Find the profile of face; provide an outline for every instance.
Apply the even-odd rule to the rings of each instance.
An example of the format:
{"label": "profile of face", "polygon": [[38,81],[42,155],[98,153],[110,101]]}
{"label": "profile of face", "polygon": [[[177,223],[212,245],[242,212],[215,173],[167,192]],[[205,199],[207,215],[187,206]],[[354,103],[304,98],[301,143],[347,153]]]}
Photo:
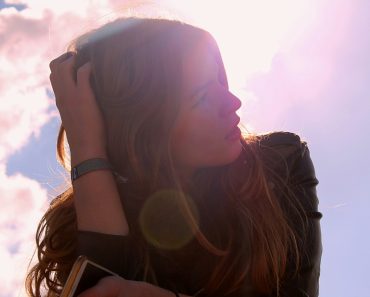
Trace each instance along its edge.
{"label": "profile of face", "polygon": [[205,39],[189,52],[184,59],[183,68],[183,96],[181,97],[180,110],[173,128],[171,146],[176,166],[180,172],[186,176],[192,175],[194,171],[200,168],[226,165],[236,160],[241,152],[242,146],[240,139],[240,131],[237,127],[240,119],[235,112],[241,107],[241,101],[229,91],[227,83],[220,80],[220,72],[225,70],[219,65],[215,56],[210,49],[210,43]]}
{"label": "profile of face", "polygon": [[[107,129],[108,149],[110,160],[116,170],[132,180],[149,181],[160,172],[166,177],[173,173],[170,163],[169,148],[177,173],[185,179],[190,179],[197,169],[226,165],[237,159],[241,151],[240,132],[237,128],[240,119],[235,112],[242,106],[240,100],[229,91],[225,72],[216,42],[209,33],[201,29],[175,21],[165,20],[128,18],[117,20],[80,37],[72,46],[79,53],[76,67],[92,60],[94,73],[92,86],[103,112]],[[232,132],[233,137],[226,137]]]}

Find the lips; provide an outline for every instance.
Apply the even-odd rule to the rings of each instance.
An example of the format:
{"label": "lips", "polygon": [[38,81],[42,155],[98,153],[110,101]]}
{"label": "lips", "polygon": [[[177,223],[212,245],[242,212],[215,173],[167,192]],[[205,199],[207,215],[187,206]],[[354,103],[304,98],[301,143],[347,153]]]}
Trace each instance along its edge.
{"label": "lips", "polygon": [[225,140],[232,141],[240,140],[241,134],[241,132],[239,128],[237,127],[233,129],[232,132],[229,133],[227,137],[225,137]]}
{"label": "lips", "polygon": [[237,119],[234,123],[229,131],[225,137],[225,139],[228,138],[239,131],[241,130],[238,127],[239,121],[240,123],[240,119],[238,116]]}

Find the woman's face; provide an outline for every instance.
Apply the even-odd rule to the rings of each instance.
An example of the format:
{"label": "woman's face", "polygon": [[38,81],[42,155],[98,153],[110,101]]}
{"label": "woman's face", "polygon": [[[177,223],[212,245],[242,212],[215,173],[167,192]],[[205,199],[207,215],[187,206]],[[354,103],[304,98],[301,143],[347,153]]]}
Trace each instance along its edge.
{"label": "woman's face", "polygon": [[[219,77],[219,72],[222,71],[220,66],[216,63],[216,58],[212,55],[208,44],[205,42],[193,49],[189,55],[185,58],[183,70],[184,86],[179,115],[174,126],[171,145],[176,167],[179,171],[180,175],[187,178],[193,174],[198,168],[225,165],[234,161],[240,154],[242,147],[240,140],[240,131],[237,125],[240,119],[235,112],[241,107],[241,101],[229,91],[227,86],[221,84]],[[228,137],[231,131],[232,136]]]}

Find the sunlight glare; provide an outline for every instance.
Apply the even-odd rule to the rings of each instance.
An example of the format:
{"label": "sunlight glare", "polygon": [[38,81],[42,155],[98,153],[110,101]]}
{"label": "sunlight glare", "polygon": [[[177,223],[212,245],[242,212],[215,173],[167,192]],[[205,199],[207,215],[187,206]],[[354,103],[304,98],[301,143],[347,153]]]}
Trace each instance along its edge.
{"label": "sunlight glare", "polygon": [[305,17],[313,7],[312,3],[316,1],[302,0],[282,0],[278,1],[266,0],[255,1],[251,0],[238,1],[218,2],[209,0],[201,1],[189,0],[185,2],[166,0],[162,0],[174,9],[181,12],[185,18],[193,24],[206,29],[211,32],[218,42],[223,57],[229,80],[231,89],[240,89],[245,83],[246,79],[254,73],[268,71],[273,57],[278,52],[284,41],[292,32],[305,25]]}

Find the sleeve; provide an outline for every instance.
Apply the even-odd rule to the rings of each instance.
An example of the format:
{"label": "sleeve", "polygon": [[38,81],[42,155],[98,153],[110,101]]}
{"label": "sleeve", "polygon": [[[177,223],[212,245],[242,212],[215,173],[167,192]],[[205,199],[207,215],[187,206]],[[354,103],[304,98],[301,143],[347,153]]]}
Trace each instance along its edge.
{"label": "sleeve", "polygon": [[270,141],[283,150],[288,166],[288,183],[301,204],[306,214],[308,221],[302,239],[299,244],[298,248],[302,256],[298,272],[296,275],[293,274],[282,281],[281,290],[281,296],[286,297],[317,297],[319,294],[319,286],[320,266],[322,251],[322,247],[320,221],[322,214],[318,210],[319,201],[317,196],[316,187],[318,184],[313,163],[311,159],[309,150],[306,142],[301,140],[299,136],[293,133],[285,132],[278,132],[272,135]]}
{"label": "sleeve", "polygon": [[129,251],[130,253],[129,244],[129,236],[112,235],[88,231],[79,231],[77,233],[77,241],[76,256],[83,255],[87,256],[87,258],[97,263],[122,276],[124,276],[124,268],[128,268]]}

